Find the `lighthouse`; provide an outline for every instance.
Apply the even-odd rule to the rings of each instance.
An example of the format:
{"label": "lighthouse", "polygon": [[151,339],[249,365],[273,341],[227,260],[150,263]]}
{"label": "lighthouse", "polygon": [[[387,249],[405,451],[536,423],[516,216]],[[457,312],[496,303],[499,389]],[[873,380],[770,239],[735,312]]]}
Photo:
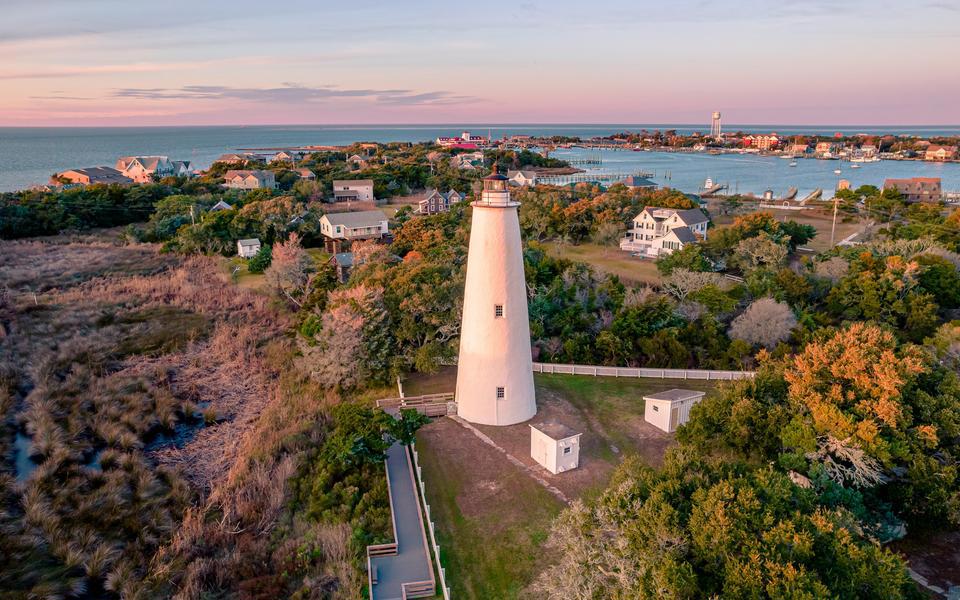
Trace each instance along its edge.
{"label": "lighthouse", "polygon": [[456,390],[457,411],[460,417],[472,423],[499,426],[516,424],[531,419],[536,413],[529,328],[529,320],[518,212],[519,203],[511,200],[507,178],[499,174],[494,164],[493,173],[484,179],[481,198],[473,203],[471,232],[468,253]]}

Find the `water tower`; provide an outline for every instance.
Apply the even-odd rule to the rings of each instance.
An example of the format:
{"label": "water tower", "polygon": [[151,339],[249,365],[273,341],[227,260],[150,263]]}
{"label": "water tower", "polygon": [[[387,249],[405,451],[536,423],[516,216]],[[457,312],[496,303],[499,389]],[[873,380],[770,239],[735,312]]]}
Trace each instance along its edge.
{"label": "water tower", "polygon": [[712,115],[711,132],[710,137],[718,141],[722,140],[721,127],[721,113],[718,111],[714,111]]}
{"label": "water tower", "polygon": [[469,422],[488,425],[511,425],[531,419],[536,413],[526,290],[518,214],[519,203],[511,200],[507,178],[499,174],[495,165],[493,173],[484,179],[481,198],[473,203],[471,232],[468,253],[456,390],[458,416]]}

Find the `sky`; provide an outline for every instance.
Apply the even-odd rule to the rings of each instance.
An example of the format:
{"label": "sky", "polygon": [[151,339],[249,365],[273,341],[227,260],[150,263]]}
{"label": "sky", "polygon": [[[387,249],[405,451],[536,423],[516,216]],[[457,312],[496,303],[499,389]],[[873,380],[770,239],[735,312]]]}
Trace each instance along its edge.
{"label": "sky", "polygon": [[119,0],[0,0],[0,126],[60,126],[498,123],[703,123],[718,109],[728,124],[852,125],[960,125],[960,0],[702,0],[450,2],[326,0],[165,0],[158,2]]}

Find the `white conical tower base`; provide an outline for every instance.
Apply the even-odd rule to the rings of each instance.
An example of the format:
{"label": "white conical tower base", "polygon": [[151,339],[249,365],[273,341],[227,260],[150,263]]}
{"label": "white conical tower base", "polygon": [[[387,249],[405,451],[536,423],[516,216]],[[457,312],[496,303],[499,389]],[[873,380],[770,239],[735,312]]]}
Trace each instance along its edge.
{"label": "white conical tower base", "polygon": [[456,393],[458,415],[469,422],[490,425],[511,425],[531,419],[536,413],[529,328],[529,321],[517,204],[509,200],[509,191],[484,193],[483,200],[474,203],[467,266]]}

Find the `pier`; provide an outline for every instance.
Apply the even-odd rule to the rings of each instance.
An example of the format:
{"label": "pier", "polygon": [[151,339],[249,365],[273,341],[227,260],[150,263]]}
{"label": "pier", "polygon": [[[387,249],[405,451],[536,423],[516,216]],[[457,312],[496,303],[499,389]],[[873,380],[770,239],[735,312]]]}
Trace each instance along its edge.
{"label": "pier", "polygon": [[582,183],[593,183],[613,185],[624,180],[628,177],[633,176],[651,179],[654,175],[651,173],[592,173],[581,172],[567,175],[555,175],[540,177],[537,178],[537,183],[547,185],[568,185]]}

